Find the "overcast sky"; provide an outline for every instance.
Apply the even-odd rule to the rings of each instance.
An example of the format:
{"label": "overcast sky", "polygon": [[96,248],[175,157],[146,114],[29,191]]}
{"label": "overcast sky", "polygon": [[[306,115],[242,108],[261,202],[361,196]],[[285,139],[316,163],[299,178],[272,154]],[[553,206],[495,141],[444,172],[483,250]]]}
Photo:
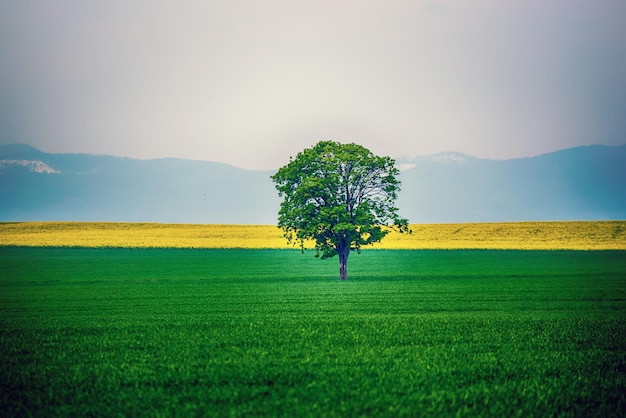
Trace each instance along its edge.
{"label": "overcast sky", "polygon": [[362,144],[376,153],[395,157],[458,151],[485,158],[505,159],[533,155],[584,144],[626,144],[626,0],[383,0],[251,1],[229,0],[168,1],[164,0],[0,0],[0,144],[23,142],[49,152],[101,153],[141,158],[178,157],[226,162],[249,169],[275,169],[288,162],[290,156],[324,138]]}

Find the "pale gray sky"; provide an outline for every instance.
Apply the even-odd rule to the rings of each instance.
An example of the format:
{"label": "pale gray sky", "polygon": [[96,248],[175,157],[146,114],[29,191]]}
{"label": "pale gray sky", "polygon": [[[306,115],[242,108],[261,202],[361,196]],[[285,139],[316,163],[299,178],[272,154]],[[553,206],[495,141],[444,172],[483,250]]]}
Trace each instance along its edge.
{"label": "pale gray sky", "polygon": [[430,154],[450,150],[487,158],[510,158],[528,156],[584,144],[626,144],[626,0],[360,0],[172,1],[160,0],[0,0],[0,144],[23,142],[49,152],[103,153],[141,158],[176,157],[227,162],[244,168],[275,169],[287,162],[290,156],[322,139],[357,142],[380,154],[395,156]]}

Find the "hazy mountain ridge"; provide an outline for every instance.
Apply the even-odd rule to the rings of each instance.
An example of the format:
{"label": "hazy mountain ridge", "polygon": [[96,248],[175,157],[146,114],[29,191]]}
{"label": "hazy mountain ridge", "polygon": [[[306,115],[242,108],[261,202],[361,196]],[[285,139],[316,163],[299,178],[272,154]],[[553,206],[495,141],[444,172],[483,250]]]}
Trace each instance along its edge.
{"label": "hazy mountain ridge", "polygon": [[52,220],[158,222],[205,223],[272,223],[278,208],[277,198],[274,206],[257,206],[255,202],[260,201],[270,202],[275,194],[269,179],[270,172],[248,171],[220,163],[175,159],[141,160],[99,155],[77,154],[46,154],[30,147],[20,149],[10,145],[9,153],[4,152],[5,147],[0,147],[0,161],[9,158],[36,159],[57,170],[57,174],[36,173],[19,166],[6,167],[0,171],[0,220]]}
{"label": "hazy mountain ridge", "polygon": [[[22,144],[0,146],[0,221],[60,220],[152,222],[274,224],[276,220],[280,201],[270,179],[271,171],[250,171],[222,163],[177,159],[140,160],[122,157],[84,154],[50,154]],[[601,146],[579,147],[533,157],[509,160],[486,160],[459,153],[448,152],[434,155],[398,159],[403,188],[398,201],[401,214],[414,223],[480,222],[497,221],[626,219],[626,145],[617,147]]]}
{"label": "hazy mountain ridge", "polygon": [[601,146],[578,147],[533,157],[505,160],[489,160],[472,157],[452,163],[430,158],[415,160],[416,168],[402,172],[403,190],[399,200],[400,209],[411,208],[411,215],[423,222],[470,222],[544,220],[581,220],[626,219],[626,145],[617,147]]}

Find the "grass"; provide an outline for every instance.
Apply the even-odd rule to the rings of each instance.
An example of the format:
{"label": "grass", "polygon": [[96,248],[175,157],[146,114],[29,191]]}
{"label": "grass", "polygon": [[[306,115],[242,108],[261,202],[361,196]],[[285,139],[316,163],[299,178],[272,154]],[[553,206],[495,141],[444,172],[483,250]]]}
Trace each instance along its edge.
{"label": "grass", "polygon": [[293,250],[231,250],[20,248],[3,247],[0,253],[0,409],[8,416],[477,416],[622,416],[626,410],[626,257],[623,251],[366,251],[350,258],[348,282],[338,282],[336,260],[321,261]]}
{"label": "grass", "polygon": [[[0,246],[99,247],[160,248],[246,248],[255,249],[264,248],[287,249],[292,248],[286,242],[280,229],[271,225],[204,225],[135,223],[24,222],[11,223],[0,223]],[[411,225],[412,235],[392,232],[380,243],[373,247],[379,249],[511,249],[544,250],[564,249],[579,250],[626,250],[626,221],[579,221],[575,222],[532,222]]]}

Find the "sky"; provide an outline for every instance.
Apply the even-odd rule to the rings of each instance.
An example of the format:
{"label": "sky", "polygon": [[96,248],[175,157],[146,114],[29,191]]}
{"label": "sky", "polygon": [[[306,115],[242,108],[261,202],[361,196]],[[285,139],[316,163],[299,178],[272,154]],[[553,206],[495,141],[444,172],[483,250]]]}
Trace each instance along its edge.
{"label": "sky", "polygon": [[0,144],[25,143],[47,152],[81,152],[144,158],[176,157],[225,162],[247,169],[274,169],[286,164],[291,156],[322,139],[359,143],[377,154],[398,157],[457,151],[484,158],[505,159],[532,156],[575,146],[596,144],[619,145],[626,143],[626,2],[622,0],[328,0],[306,1],[284,0],[105,0],[0,0]]}

